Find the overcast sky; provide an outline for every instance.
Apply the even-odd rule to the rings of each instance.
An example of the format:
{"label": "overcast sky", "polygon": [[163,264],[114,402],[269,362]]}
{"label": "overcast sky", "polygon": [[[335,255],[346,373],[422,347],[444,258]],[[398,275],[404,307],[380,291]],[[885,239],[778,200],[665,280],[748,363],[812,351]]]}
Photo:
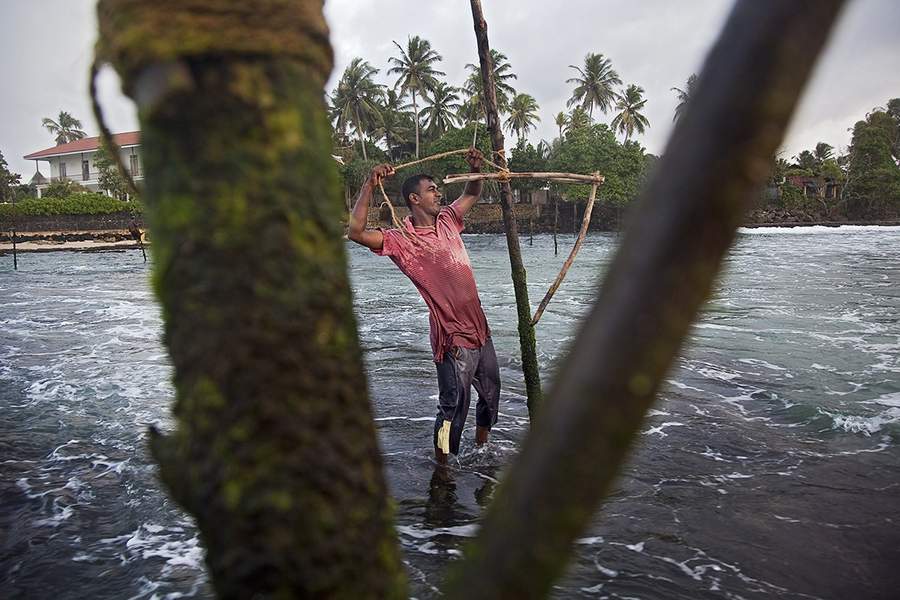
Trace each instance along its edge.
{"label": "overcast sky", "polygon": [[[733,3],[725,0],[648,0],[636,1],[602,0],[483,0],[491,46],[505,53],[518,77],[513,87],[537,98],[542,123],[530,137],[533,141],[555,137],[554,115],[564,108],[573,87],[565,82],[576,73],[568,65],[581,65],[587,52],[607,55],[626,86],[632,82],[644,88],[651,129],[637,139],[652,153],[661,153],[671,129],[676,98],[670,87],[683,87],[690,73],[698,71]],[[54,145],[53,137],[39,125],[43,116],[55,118],[64,109],[81,120],[88,135],[98,135],[87,95],[87,75],[96,33],[94,0],[0,0],[0,49],[3,89],[0,95],[0,149],[12,169],[30,179],[35,166],[21,156]],[[848,129],[871,109],[900,94],[900,0],[854,0],[848,6],[808,88],[784,144],[786,158],[825,140],[843,151],[850,140]],[[360,55],[381,71],[380,80],[391,85],[395,81],[386,75],[388,58],[396,52],[393,39],[404,45],[408,36],[419,35],[429,40],[444,59],[439,67],[452,85],[461,85],[466,74],[464,64],[478,62],[469,3],[464,0],[328,0],[325,5],[337,62],[328,90],[352,58]],[[98,86],[109,124],[115,132],[138,129],[134,108],[118,91],[118,77],[108,69],[102,72]],[[598,116],[607,123],[612,116]]]}

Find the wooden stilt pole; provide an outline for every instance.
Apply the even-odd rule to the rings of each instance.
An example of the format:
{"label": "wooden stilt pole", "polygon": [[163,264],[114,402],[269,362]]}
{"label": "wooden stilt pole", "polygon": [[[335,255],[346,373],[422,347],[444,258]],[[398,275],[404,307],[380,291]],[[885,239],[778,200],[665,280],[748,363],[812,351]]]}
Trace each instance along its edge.
{"label": "wooden stilt pole", "polygon": [[553,231],[554,251],[554,255],[557,256],[558,254],[558,241],[557,237],[558,225],[559,210],[558,205],[558,195],[554,200],[554,218]]}
{"label": "wooden stilt pole", "polygon": [[[529,415],[533,420],[540,404],[542,393],[537,359],[535,334],[531,319],[525,268],[521,257],[515,213],[509,181],[501,178],[499,181],[501,202],[518,316],[518,328],[523,372],[525,381]],[[480,0],[470,0],[478,49],[487,126],[498,165],[502,169],[507,169],[503,137],[498,112],[492,60],[487,35],[487,27]]]}

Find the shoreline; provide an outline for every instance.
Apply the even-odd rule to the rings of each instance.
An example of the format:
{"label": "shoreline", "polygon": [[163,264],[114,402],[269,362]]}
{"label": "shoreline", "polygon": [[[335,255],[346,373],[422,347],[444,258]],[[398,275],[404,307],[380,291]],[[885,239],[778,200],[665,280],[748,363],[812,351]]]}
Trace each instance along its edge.
{"label": "shoreline", "polygon": [[[70,231],[30,232],[17,234],[16,238],[26,238],[16,244],[16,253],[37,253],[61,251],[93,252],[108,251],[139,250],[141,246],[124,230],[106,230],[104,231]],[[793,229],[816,227],[824,227],[838,229],[843,226],[892,227],[900,226],[900,221],[895,220],[887,221],[819,221],[756,223],[741,224],[741,228],[752,229],[774,228]],[[13,249],[7,233],[0,245],[0,256],[11,255]],[[468,233],[480,235],[494,232],[477,231],[478,226],[469,228]],[[534,230],[535,234],[549,234],[553,231]],[[519,230],[520,236],[528,236],[529,232]],[[145,240],[144,247],[150,247],[150,242]],[[607,233],[613,230],[598,230]],[[560,236],[566,232],[559,231]]]}
{"label": "shoreline", "polygon": [[[126,240],[113,242],[101,240],[80,240],[76,241],[34,241],[16,242],[16,252],[24,254],[33,253],[42,253],[60,251],[97,252],[102,251],[119,251],[132,249],[139,250],[140,246],[134,240]],[[0,247],[0,256],[13,255],[12,242],[1,242]],[[149,243],[145,243],[144,248],[148,247]]]}

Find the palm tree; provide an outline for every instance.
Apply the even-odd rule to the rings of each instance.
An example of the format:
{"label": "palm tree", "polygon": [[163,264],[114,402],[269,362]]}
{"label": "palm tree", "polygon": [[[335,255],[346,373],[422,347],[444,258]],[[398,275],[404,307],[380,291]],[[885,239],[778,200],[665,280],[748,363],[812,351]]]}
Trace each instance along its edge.
{"label": "palm tree", "polygon": [[457,125],[459,120],[456,114],[462,106],[460,102],[459,89],[445,83],[439,82],[432,91],[428,107],[423,110],[427,134],[433,138],[438,136]]}
{"label": "palm tree", "polygon": [[434,65],[442,60],[441,55],[431,48],[430,42],[416,36],[409,39],[405,50],[395,41],[393,42],[400,52],[400,57],[390,57],[389,62],[394,65],[388,70],[388,74],[395,74],[399,76],[395,86],[400,88],[401,92],[411,94],[414,115],[416,139],[416,157],[419,158],[419,116],[417,102],[417,97],[434,89],[437,84],[437,76],[442,76],[446,73],[435,70]]}
{"label": "palm tree", "polygon": [[609,59],[598,53],[588,53],[584,60],[584,68],[569,65],[579,73],[578,77],[567,80],[567,83],[577,84],[567,105],[569,107],[579,105],[588,111],[588,115],[592,118],[592,112],[595,105],[605,114],[609,110],[611,103],[619,97],[614,88],[623,84],[617,73],[613,68]]}
{"label": "palm tree", "polygon": [[641,96],[644,92],[643,88],[632,83],[626,90],[624,95],[620,96],[616,103],[616,108],[620,111],[611,122],[612,130],[625,133],[625,143],[629,140],[635,130],[641,135],[649,125],[648,119],[640,113],[647,101]]}
{"label": "palm tree", "polygon": [[332,107],[331,112],[338,130],[345,132],[348,125],[352,125],[358,136],[364,160],[368,160],[365,144],[365,134],[381,121],[380,105],[384,94],[383,86],[374,82],[372,78],[379,71],[359,57],[353,59],[344,72],[331,99]]}
{"label": "palm tree", "polygon": [[567,126],[569,122],[569,116],[564,113],[565,112],[560,111],[555,118],[555,124],[557,125],[559,132],[559,138],[561,139],[563,135],[563,131]]}
{"label": "palm tree", "polygon": [[567,117],[567,122],[565,128],[565,132],[567,133],[581,129],[587,128],[592,123],[589,116],[585,109],[580,106],[576,106]]}
{"label": "palm tree", "polygon": [[538,144],[536,148],[540,157],[544,160],[549,160],[553,153],[554,149],[553,143],[546,140],[541,140]]}
{"label": "palm tree", "polygon": [[387,90],[381,110],[382,120],[374,132],[377,137],[384,139],[389,154],[393,160],[399,159],[402,152],[400,147],[409,142],[413,134],[413,120],[409,110],[409,105],[404,103],[396,90]]}
{"label": "palm tree", "polygon": [[692,74],[687,80],[685,89],[682,89],[674,87],[670,89],[676,92],[676,96],[679,102],[679,103],[676,107],[673,121],[677,121],[684,111],[691,97],[693,96],[698,78],[696,74]]}
{"label": "palm tree", "polygon": [[520,142],[523,141],[529,130],[534,129],[537,123],[540,119],[537,113],[539,107],[535,99],[530,94],[520,93],[513,98],[510,104],[510,114],[505,124],[508,130],[516,133]]}
{"label": "palm tree", "polygon": [[50,133],[56,136],[56,144],[59,145],[82,139],[86,137],[86,133],[81,129],[82,125],[81,121],[72,117],[69,112],[61,111],[56,122],[49,118],[42,118],[42,126],[46,128]]}
{"label": "palm tree", "polygon": [[823,142],[819,142],[816,146],[814,151],[814,155],[816,159],[821,166],[824,162],[833,158],[833,153],[834,147],[827,143]]}
{"label": "palm tree", "polygon": [[[493,76],[498,108],[498,112],[503,113],[508,112],[510,99],[517,93],[509,82],[518,78],[512,71],[506,55],[492,48],[490,52],[493,68]],[[477,115],[475,120],[480,120],[485,114],[483,98],[483,82],[479,65],[470,63],[465,65],[470,72],[462,88],[469,97],[467,101],[473,107],[477,107]]]}

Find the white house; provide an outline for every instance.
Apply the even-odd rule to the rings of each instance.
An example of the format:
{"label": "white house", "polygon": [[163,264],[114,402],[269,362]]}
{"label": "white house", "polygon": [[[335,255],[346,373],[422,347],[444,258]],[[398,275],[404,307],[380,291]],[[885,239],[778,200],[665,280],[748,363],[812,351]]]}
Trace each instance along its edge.
{"label": "white house", "polygon": [[[36,187],[38,196],[41,197],[43,190],[52,182],[63,180],[70,180],[92,191],[99,191],[99,173],[94,163],[94,157],[101,144],[100,137],[91,137],[59,145],[24,156],[26,160],[34,160],[36,164],[36,173],[32,180]],[[113,134],[113,140],[120,149],[120,155],[123,163],[135,181],[140,181],[144,178],[140,152],[140,131]],[[37,166],[37,161],[45,161],[49,163],[50,171],[49,179],[44,177]]]}

